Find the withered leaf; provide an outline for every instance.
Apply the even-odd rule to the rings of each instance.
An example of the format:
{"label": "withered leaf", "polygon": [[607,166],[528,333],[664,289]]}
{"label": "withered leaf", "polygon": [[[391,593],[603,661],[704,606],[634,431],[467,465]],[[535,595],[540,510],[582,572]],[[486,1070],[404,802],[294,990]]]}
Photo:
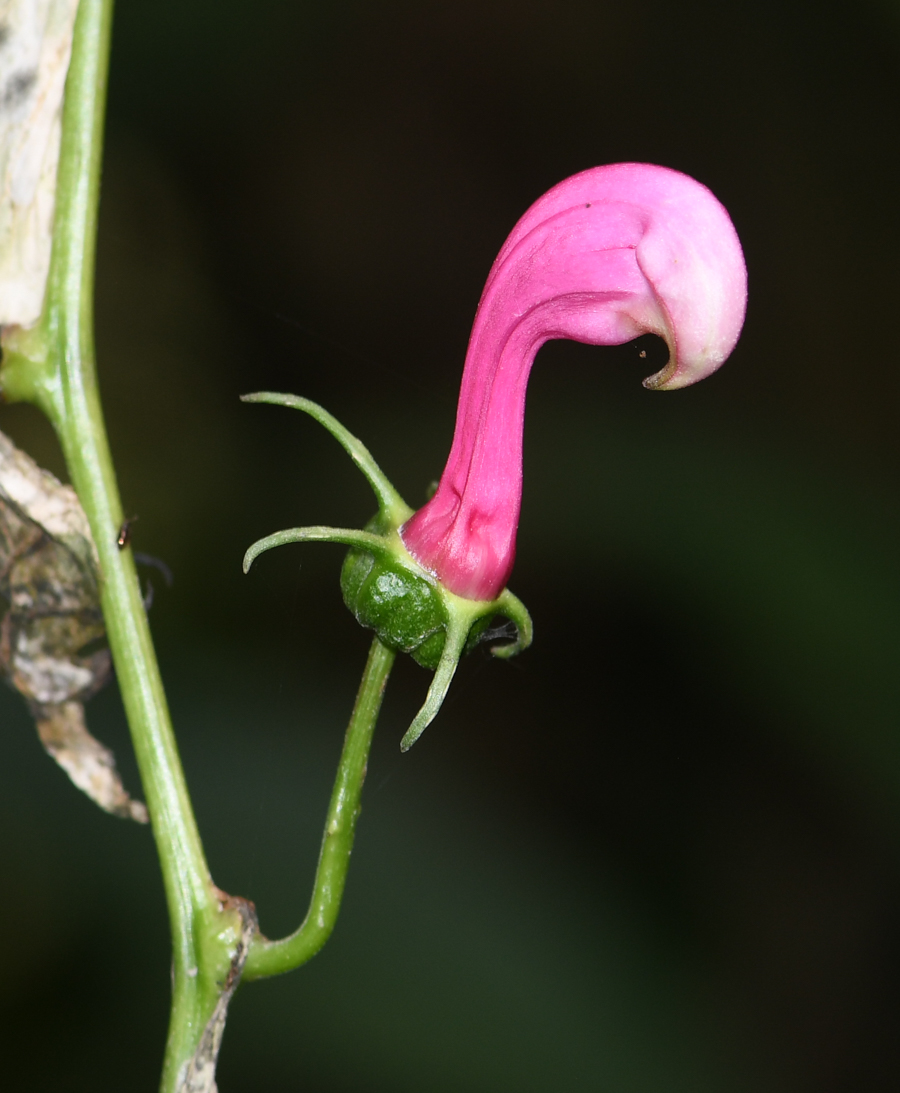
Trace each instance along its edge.
{"label": "withered leaf", "polygon": [[68,774],[72,782],[107,812],[146,823],[146,806],[130,798],[121,781],[112,752],[90,735],[84,720],[84,702],[110,679],[111,664],[99,602],[97,557],[87,519],[73,489],[62,484],[0,433],[0,595],[7,605],[0,627],[0,670],[29,703],[44,748]]}

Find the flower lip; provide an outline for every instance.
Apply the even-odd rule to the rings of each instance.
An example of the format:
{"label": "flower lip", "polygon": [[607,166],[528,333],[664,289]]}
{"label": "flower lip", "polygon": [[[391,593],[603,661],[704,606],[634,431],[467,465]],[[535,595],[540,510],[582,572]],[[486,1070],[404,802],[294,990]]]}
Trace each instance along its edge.
{"label": "flower lip", "polygon": [[649,331],[664,338],[671,352],[668,364],[644,383],[652,389],[674,389],[696,382],[717,369],[735,346],[746,307],[746,271],[738,238],[725,209],[706,187],[678,171],[652,165],[631,163],[589,169],[562,182],[537,201],[516,224],[491,268],[478,308],[466,358],[453,446],[436,495],[404,525],[401,535],[411,554],[459,596],[491,599],[503,587],[512,565],[521,491],[521,444],[526,383],[536,352],[546,340],[565,338],[598,345],[621,344]]}
{"label": "flower lip", "polygon": [[600,222],[603,249],[619,245],[633,250],[637,267],[653,291],[655,314],[634,315],[642,326],[636,333],[653,332],[666,339],[671,354],[668,365],[644,384],[652,389],[674,389],[700,380],[720,366],[736,344],[743,322],[746,305],[746,270],[739,240],[726,210],[705,186],[679,171],[647,164],[625,163],[587,170],[563,181],[537,201],[517,223],[500,252],[489,275],[483,300],[513,254],[518,253],[531,235],[549,231],[560,218],[580,217],[585,231],[592,232],[591,220]]}

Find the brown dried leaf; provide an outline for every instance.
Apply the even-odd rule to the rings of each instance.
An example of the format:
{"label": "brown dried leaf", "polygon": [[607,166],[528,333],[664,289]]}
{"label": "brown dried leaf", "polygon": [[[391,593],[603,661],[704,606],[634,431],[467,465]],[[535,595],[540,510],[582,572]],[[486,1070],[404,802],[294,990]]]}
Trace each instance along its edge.
{"label": "brown dried leaf", "polygon": [[92,737],[85,726],[83,703],[110,679],[111,664],[99,602],[98,562],[87,519],[74,491],[38,466],[0,432],[0,596],[9,604],[0,626],[0,670],[28,701],[46,750],[69,775],[73,783],[109,813],[147,822],[146,807],[128,796],[118,774],[112,752]]}
{"label": "brown dried leaf", "polygon": [[61,704],[34,708],[38,734],[46,750],[68,774],[73,783],[95,801],[100,807],[114,815],[144,823],[149,819],[145,804],[131,798],[125,790],[117,773],[113,753],[89,733],[84,722],[84,706],[78,702],[65,702]]}

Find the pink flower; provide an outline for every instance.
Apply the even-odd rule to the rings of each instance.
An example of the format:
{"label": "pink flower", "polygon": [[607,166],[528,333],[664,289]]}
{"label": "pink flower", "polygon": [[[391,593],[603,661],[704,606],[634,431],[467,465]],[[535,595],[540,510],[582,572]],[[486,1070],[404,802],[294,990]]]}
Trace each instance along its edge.
{"label": "pink flower", "polygon": [[446,467],[434,497],[402,526],[401,537],[411,555],[455,594],[468,599],[493,600],[505,586],[513,565],[522,486],[522,441],[526,384],[537,350],[548,340],[566,338],[593,345],[618,345],[650,331],[667,340],[671,358],[663,370],[643,382],[652,389],[673,389],[691,384],[715,371],[732,351],[742,327],[746,302],[746,271],[738,237],[725,209],[705,186],[677,171],[646,164],[621,164],[590,169],[565,180],[539,199],[518,222],[492,266],[476,315],[465,362],[454,439]]}

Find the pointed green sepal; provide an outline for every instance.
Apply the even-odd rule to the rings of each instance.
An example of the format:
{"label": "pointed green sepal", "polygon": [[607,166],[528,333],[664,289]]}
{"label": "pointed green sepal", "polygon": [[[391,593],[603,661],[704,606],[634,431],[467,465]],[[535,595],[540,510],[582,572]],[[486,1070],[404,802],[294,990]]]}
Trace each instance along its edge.
{"label": "pointed green sepal", "polygon": [[465,619],[452,619],[446,629],[444,647],[425,701],[400,743],[401,752],[407,752],[437,715],[448,691],[469,636],[470,627]]}
{"label": "pointed green sepal", "polygon": [[321,406],[310,400],[290,394],[273,392],[257,392],[241,396],[242,402],[280,405],[301,410],[311,416],[331,433],[347,452],[365,476],[377,498],[380,512],[392,524],[398,527],[413,515],[413,511],[405,502],[382,471],[364,444]]}
{"label": "pointed green sepal", "polygon": [[390,552],[381,537],[366,531],[318,526],[282,530],[265,537],[257,541],[248,548],[243,559],[243,573],[248,573],[253,563],[259,555],[275,547],[296,542],[333,542],[364,549],[380,556],[385,556]]}
{"label": "pointed green sepal", "polygon": [[517,637],[515,641],[507,644],[491,646],[491,652],[494,656],[506,659],[523,651],[531,645],[533,637],[533,626],[530,614],[522,601],[505,588],[501,594],[494,603],[494,613],[506,617],[515,625],[517,632]]}

